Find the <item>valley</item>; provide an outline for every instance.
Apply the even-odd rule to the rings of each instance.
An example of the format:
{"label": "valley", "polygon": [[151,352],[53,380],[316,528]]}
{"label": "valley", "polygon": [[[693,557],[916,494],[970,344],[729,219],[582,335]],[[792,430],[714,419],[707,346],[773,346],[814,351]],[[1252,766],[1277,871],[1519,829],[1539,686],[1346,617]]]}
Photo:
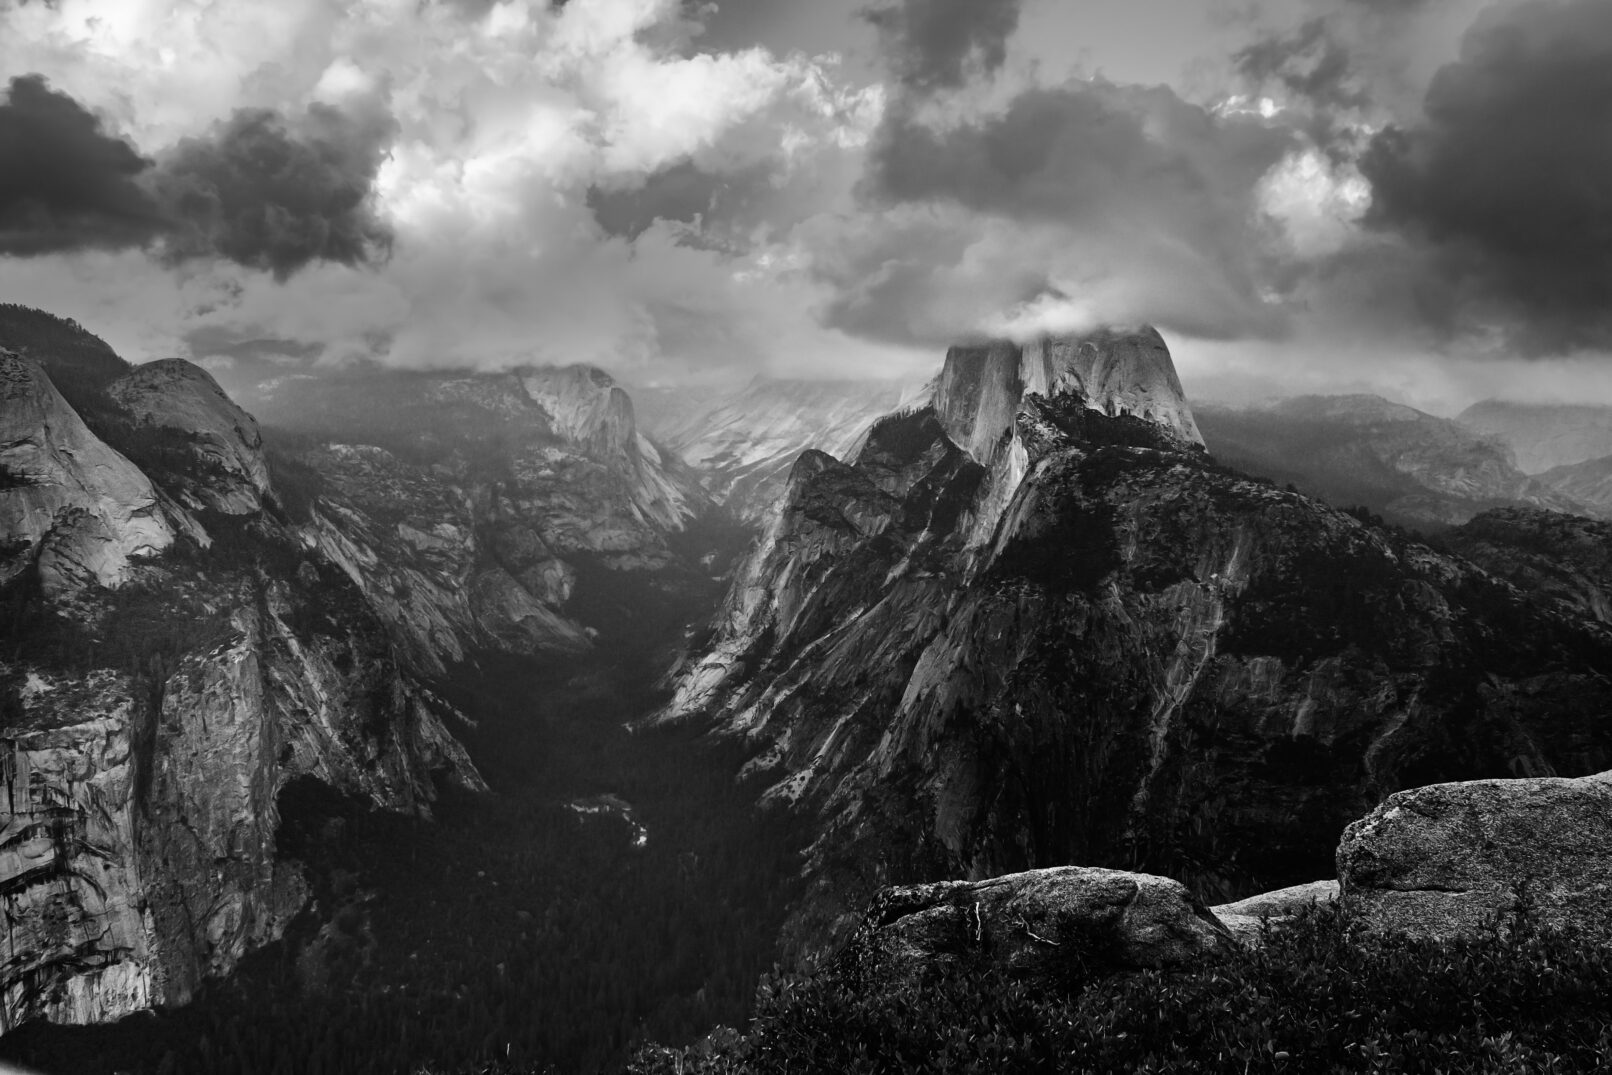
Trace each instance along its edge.
{"label": "valley", "polygon": [[0,0],[0,1075],[1605,1075],[1612,1070],[1612,11],[1612,0],[850,0]]}
{"label": "valley", "polygon": [[[307,864],[316,899],[287,937],[247,958],[233,978],[212,984],[187,1008],[159,1014],[140,1013],[108,1026],[73,1029],[35,1023],[0,1039],[0,1058],[48,1073],[349,1073],[509,1071],[587,1072],[617,1069],[642,1040],[687,1044],[719,1023],[742,1024],[759,977],[773,967],[784,910],[797,895],[799,835],[788,819],[754,812],[754,790],[734,781],[743,753],[705,741],[696,729],[630,732],[626,726],[661,700],[654,686],[667,647],[712,610],[715,584],[674,601],[634,601],[631,616],[607,615],[620,593],[593,593],[604,613],[600,656],[555,662],[505,656],[458,668],[438,686],[478,724],[464,739],[492,794],[443,793],[429,821],[373,812],[311,781],[290,784],[280,795],[279,855]],[[624,799],[651,837],[638,846],[636,825],[619,816],[581,816],[574,804]]]}
{"label": "valley", "polygon": [[[1338,833],[1391,791],[1434,781],[1589,774],[1612,764],[1605,524],[1548,509],[1573,506],[1519,471],[1499,443],[1375,397],[1302,398],[1262,413],[1193,415],[1163,337],[1148,327],[953,346],[927,388],[760,381],[709,399],[661,391],[644,410],[606,372],[583,366],[404,372],[368,367],[245,387],[255,418],[200,368],[179,359],[132,368],[74,323],[8,307],[5,482],[0,693],[7,735],[5,1059],[48,1073],[613,1072],[646,1042],[686,1047],[719,1025],[743,1026],[764,975],[831,965],[873,901],[897,887],[1074,867],[1167,874],[1198,898],[1232,900],[1331,877]],[[1372,514],[1377,503],[1440,536],[1429,544]],[[1304,492],[1259,474],[1272,462],[1303,466]],[[1324,494],[1368,493],[1347,513],[1310,494]]]}

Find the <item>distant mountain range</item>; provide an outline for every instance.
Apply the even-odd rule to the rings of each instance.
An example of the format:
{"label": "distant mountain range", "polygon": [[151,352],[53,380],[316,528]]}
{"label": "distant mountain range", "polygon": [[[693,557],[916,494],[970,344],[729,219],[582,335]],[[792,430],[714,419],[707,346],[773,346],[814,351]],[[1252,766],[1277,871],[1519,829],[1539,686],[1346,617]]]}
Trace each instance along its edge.
{"label": "distant mountain range", "polygon": [[1536,404],[1488,400],[1472,405],[1457,418],[1459,422],[1478,433],[1495,437],[1510,446],[1515,454],[1518,466],[1526,473],[1537,474],[1556,468],[1612,455],[1612,407],[1570,404]]}
{"label": "distant mountain range", "polygon": [[862,381],[814,381],[756,378],[740,389],[723,391],[685,387],[634,390],[646,431],[702,474],[705,490],[740,520],[757,523],[782,491],[789,470],[803,449],[814,448],[838,457],[851,453],[874,421],[918,396],[921,386]]}
{"label": "distant mountain range", "polygon": [[1425,530],[1457,525],[1490,508],[1519,504],[1551,510],[1585,513],[1586,505],[1548,480],[1527,476],[1516,464],[1512,449],[1497,437],[1474,431],[1462,422],[1438,417],[1371,395],[1297,397],[1250,408],[1199,407],[1197,413],[1211,452],[1223,462],[1322,498],[1335,507],[1362,506],[1394,523]]}
{"label": "distant mountain range", "polygon": [[[1370,525],[1307,496],[1234,471],[1206,451],[1239,430],[1261,459],[1287,459],[1294,478],[1330,474],[1432,505],[1423,517],[1455,522],[1491,494],[1536,492],[1501,448],[1449,423],[1369,398],[1303,400],[1246,416],[1193,415],[1157,334],[1146,332],[951,349],[932,396],[878,421],[850,458],[802,454],[754,554],[738,574],[712,639],[688,658],[660,720],[693,722],[749,744],[767,802],[809,820],[817,838],[806,859],[812,887],[789,936],[797,952],[829,952],[876,887],[1080,862],[1184,877],[1205,897],[1241,895],[1326,874],[1341,827],[1395,787],[1478,776],[1597,772],[1612,763],[1612,633],[1584,612],[1596,599],[1569,586],[1541,601],[1457,556]],[[1514,533],[1484,554],[1521,586],[1533,582]]]}
{"label": "distant mountain range", "polygon": [[[206,370],[178,358],[132,367],[79,325],[22,307],[0,306],[0,762],[0,886],[11,927],[0,947],[0,1031],[32,1018],[93,1023],[184,1000],[284,930],[310,899],[298,865],[276,857],[277,795],[291,780],[312,780],[385,810],[428,813],[440,784],[485,787],[456,736],[465,720],[429,686],[449,668],[501,653],[568,661],[640,629],[650,603],[716,584],[741,542],[754,538],[711,633],[692,640],[660,716],[746,743],[767,801],[816,826],[806,871],[814,887],[791,927],[795,951],[822,951],[876,884],[1075,861],[1163,869],[1218,895],[1315,875],[1341,827],[1391,789],[1448,778],[1612,767],[1607,524],[1545,510],[1605,510],[1604,459],[1528,476],[1497,437],[1372,397],[1313,397],[1242,411],[1190,407],[1159,334],[1130,330],[953,348],[928,386],[763,380],[724,392],[625,388],[590,366],[492,371],[289,370],[226,394]],[[1440,535],[1437,549],[1335,509],[1354,505]]]}

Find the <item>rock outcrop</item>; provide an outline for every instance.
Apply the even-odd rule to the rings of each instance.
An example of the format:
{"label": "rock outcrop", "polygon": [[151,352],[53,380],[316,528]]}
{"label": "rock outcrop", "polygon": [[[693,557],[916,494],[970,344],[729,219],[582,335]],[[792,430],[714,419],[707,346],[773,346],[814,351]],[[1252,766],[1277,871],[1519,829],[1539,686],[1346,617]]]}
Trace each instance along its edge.
{"label": "rock outcrop", "polygon": [[138,366],[108,386],[108,393],[126,412],[148,440],[168,434],[167,438],[151,445],[152,453],[171,461],[169,487],[188,507],[241,515],[258,512],[269,489],[269,473],[263,454],[262,437],[256,420],[231,400],[205,370],[183,359],[166,359]]}
{"label": "rock outcrop", "polygon": [[1189,426],[1096,407],[1072,378],[1050,395],[1019,395],[1009,431],[998,432],[1023,354],[1005,345],[952,351],[936,403],[880,421],[849,462],[807,451],[753,557],[737,575],[709,646],[681,668],[664,719],[697,720],[750,743],[768,802],[810,818],[819,835],[806,860],[812,887],[790,936],[799,951],[818,954],[855,924],[853,907],[883,884],[1002,874],[1070,862],[1171,874],[1218,898],[1307,880],[1329,870],[1338,832],[1388,792],[1415,783],[1499,774],[1588,773],[1612,766],[1612,638],[1597,626],[1559,615],[1471,565],[1216,464],[1184,432]]}
{"label": "rock outcrop", "polygon": [[1346,829],[1336,851],[1340,881],[1316,880],[1206,909],[1182,884],[1164,877],[1085,867],[1055,867],[975,881],[952,881],[888,887],[878,891],[848,944],[833,962],[834,972],[874,989],[912,983],[932,974],[993,971],[1061,984],[1130,970],[1190,967],[1225,955],[1238,946],[1259,946],[1267,929],[1281,929],[1305,913],[1329,908],[1363,931],[1444,942],[1480,939],[1523,926],[1597,945],[1612,943],[1612,771],[1578,779],[1532,778],[1445,783],[1397,792]]}
{"label": "rock outcrop", "polygon": [[1339,895],[1339,883],[1333,879],[1290,886],[1211,908],[1211,913],[1243,943],[1257,943],[1265,928],[1279,928],[1312,908],[1328,907],[1336,903]]}
{"label": "rock outcrop", "polygon": [[1612,771],[1578,779],[1544,778],[1446,783],[1397,792],[1346,830],[1336,854],[1344,913],[1369,929],[1442,939],[1480,935],[1490,928],[1510,929],[1521,919],[1546,930],[1576,932],[1595,944],[1612,944]]}
{"label": "rock outcrop", "polygon": [[1127,416],[1142,419],[1183,445],[1204,444],[1165,344],[1155,329],[1145,328],[1133,332],[1103,331],[1080,337],[1042,337],[1024,345],[1003,341],[952,348],[933,390],[932,406],[948,437],[981,464],[990,465],[1008,448],[1022,401],[1029,395],[1077,399],[1086,407],[1109,417]]}
{"label": "rock outcrop", "polygon": [[0,544],[0,584],[34,568],[46,593],[62,596],[89,585],[118,586],[129,579],[132,562],[155,555],[172,545],[176,530],[165,514],[150,480],[132,463],[97,437],[71,408],[36,363],[0,349]]}
{"label": "rock outcrop", "polygon": [[1129,970],[1168,968],[1205,962],[1223,956],[1237,945],[1231,933],[1178,882],[1162,877],[1100,869],[1063,866],[972,882],[956,881],[886,888],[874,898],[853,938],[837,960],[840,969],[867,983],[910,981],[929,973],[987,969],[1044,982],[1080,981]]}

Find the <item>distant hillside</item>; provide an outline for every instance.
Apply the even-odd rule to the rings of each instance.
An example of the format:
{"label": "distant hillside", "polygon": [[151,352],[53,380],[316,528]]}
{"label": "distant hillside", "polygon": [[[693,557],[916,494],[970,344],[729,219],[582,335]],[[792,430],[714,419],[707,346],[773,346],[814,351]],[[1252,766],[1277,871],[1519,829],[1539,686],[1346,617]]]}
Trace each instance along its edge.
{"label": "distant hillside", "polygon": [[1339,507],[1364,506],[1393,523],[1425,529],[1457,525],[1490,508],[1515,504],[1582,514],[1583,506],[1559,491],[1521,472],[1505,444],[1451,421],[1371,395],[1297,397],[1266,406],[1243,409],[1206,405],[1197,407],[1198,422],[1212,455],[1226,464],[1297,488]]}
{"label": "distant hillside", "polygon": [[101,390],[132,368],[102,340],[82,327],[77,321],[16,304],[0,304],[0,346],[38,362],[46,368],[55,387],[74,409],[81,413],[100,407]]}
{"label": "distant hillside", "polygon": [[918,394],[918,386],[866,381],[812,381],[756,378],[739,390],[721,392],[685,387],[634,390],[645,430],[704,473],[705,488],[737,518],[755,522],[777,498],[797,457],[806,449],[816,449],[841,458],[851,451],[873,422]]}
{"label": "distant hillside", "polygon": [[1513,449],[1520,469],[1529,474],[1536,474],[1554,468],[1578,463],[1612,454],[1612,407],[1568,404],[1533,404],[1488,400],[1474,405],[1458,416],[1458,421],[1477,433],[1498,437]]}
{"label": "distant hillside", "polygon": [[1585,505],[1587,513],[1599,518],[1612,519],[1612,454],[1571,464],[1555,467],[1538,475],[1539,480],[1561,493]]}

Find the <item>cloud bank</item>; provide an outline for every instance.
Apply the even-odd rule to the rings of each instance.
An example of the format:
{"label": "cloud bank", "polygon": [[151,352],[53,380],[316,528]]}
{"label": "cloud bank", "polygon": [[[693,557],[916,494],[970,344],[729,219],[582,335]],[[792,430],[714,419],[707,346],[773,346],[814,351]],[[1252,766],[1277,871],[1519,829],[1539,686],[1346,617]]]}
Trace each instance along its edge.
{"label": "cloud bank", "polygon": [[41,76],[15,76],[0,103],[0,159],[7,163],[0,170],[0,255],[28,257],[75,249],[138,246],[150,241],[166,227],[160,209],[137,180],[150,164],[131,144],[105,129],[101,120],[68,95],[54,91]]}
{"label": "cloud bank", "polygon": [[[0,105],[0,154],[31,165],[0,174],[0,294],[85,320],[137,359],[177,353],[205,359],[273,348],[327,362],[364,358],[404,365],[593,361],[641,380],[768,371],[807,375],[920,371],[956,337],[1154,321],[1188,349],[1290,352],[1292,365],[1346,362],[1349,340],[1385,355],[1580,355],[1612,349],[1612,234],[1609,229],[1612,9],[1602,0],[1309,0],[1249,4],[1233,46],[1206,57],[1176,39],[1184,75],[1169,84],[1127,82],[1054,57],[1077,52],[1082,25],[1148,53],[1172,38],[1154,6],[1094,0],[1077,11],[1039,0],[914,0],[718,8],[672,0],[241,0],[61,0],[0,6],[9,88]],[[843,55],[789,50],[796,38],[847,50]]]}

